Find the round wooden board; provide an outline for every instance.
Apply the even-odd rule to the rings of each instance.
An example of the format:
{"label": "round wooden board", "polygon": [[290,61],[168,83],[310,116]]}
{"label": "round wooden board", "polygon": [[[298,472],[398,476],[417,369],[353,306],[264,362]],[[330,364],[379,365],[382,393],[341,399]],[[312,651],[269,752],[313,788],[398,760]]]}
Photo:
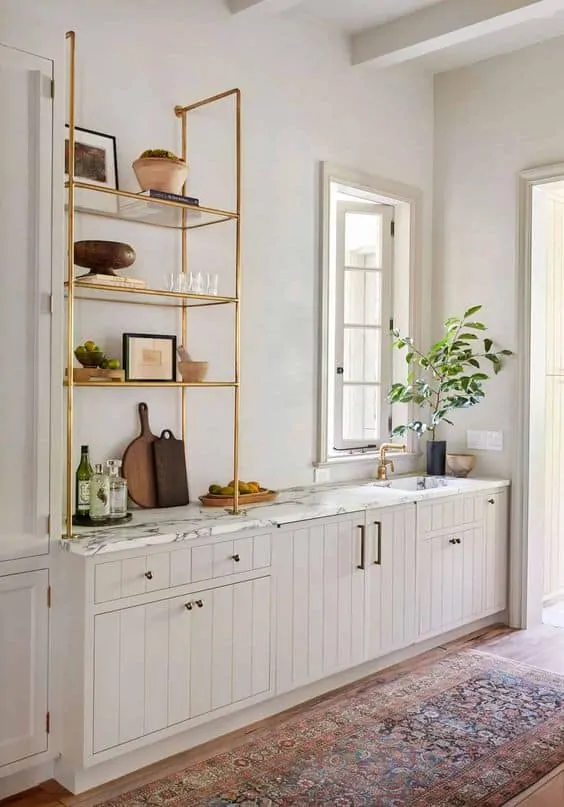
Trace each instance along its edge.
{"label": "round wooden board", "polygon": [[[278,492],[269,490],[262,490],[258,493],[246,494],[240,494],[238,500],[240,506],[252,504],[257,504],[272,501],[276,498]],[[233,497],[207,493],[199,497],[203,506],[210,507],[233,507]]]}

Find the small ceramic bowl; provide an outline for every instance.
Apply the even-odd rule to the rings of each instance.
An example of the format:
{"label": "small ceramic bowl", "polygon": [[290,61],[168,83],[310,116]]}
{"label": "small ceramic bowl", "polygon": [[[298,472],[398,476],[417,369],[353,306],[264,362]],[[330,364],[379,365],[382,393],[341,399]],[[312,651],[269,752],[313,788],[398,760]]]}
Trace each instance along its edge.
{"label": "small ceramic bowl", "polygon": [[473,470],[476,460],[475,456],[471,454],[461,453],[447,453],[446,458],[446,463],[448,471],[455,477],[464,478]]}
{"label": "small ceramic bowl", "polygon": [[103,351],[91,351],[77,352],[75,349],[75,356],[78,361],[83,367],[96,368],[100,366],[103,360],[105,355]]}

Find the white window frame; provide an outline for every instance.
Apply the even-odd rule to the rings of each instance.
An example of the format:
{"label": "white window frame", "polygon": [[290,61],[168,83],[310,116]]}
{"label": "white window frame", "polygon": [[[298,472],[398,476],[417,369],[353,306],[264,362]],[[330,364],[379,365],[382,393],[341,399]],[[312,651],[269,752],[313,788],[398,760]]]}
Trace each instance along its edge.
{"label": "white window frame", "polygon": [[[379,384],[381,391],[388,390],[391,378],[391,353],[385,351],[386,344],[391,345],[389,334],[389,324],[391,319],[392,299],[393,242],[392,231],[394,216],[394,206],[379,203],[351,202],[342,200],[336,202],[336,259],[334,331],[335,344],[334,353],[335,364],[333,441],[335,452],[350,449],[367,449],[373,441],[347,440],[343,438],[343,396],[346,372],[341,372],[344,365],[344,337],[345,333],[344,308],[345,254],[345,222],[347,213],[351,212],[369,215],[380,214],[382,218],[382,266],[371,271],[382,273],[382,286],[381,335],[382,341],[381,368]],[[389,428],[390,406],[382,406],[380,415],[380,432],[383,436]],[[363,386],[362,382],[354,382],[355,386]],[[385,402],[385,392],[380,396]],[[373,386],[367,382],[364,386]]]}
{"label": "white window frame", "polygon": [[[315,467],[328,467],[334,464],[374,460],[378,448],[353,447],[336,452],[332,444],[334,436],[334,402],[331,387],[336,372],[332,327],[335,281],[332,274],[335,258],[331,235],[334,226],[331,193],[334,183],[347,189],[347,193],[375,202],[389,205],[394,208],[395,231],[393,257],[392,315],[395,327],[410,333],[415,339],[420,340],[420,312],[423,306],[422,237],[422,192],[417,188],[324,162],[320,170],[321,197],[320,290],[318,349],[318,367],[317,446]],[[391,355],[390,381],[405,378],[405,364],[398,350]],[[412,407],[395,405],[392,410],[392,427],[407,420],[412,414]],[[409,452],[418,454],[419,448],[413,436],[409,435],[405,440]]]}

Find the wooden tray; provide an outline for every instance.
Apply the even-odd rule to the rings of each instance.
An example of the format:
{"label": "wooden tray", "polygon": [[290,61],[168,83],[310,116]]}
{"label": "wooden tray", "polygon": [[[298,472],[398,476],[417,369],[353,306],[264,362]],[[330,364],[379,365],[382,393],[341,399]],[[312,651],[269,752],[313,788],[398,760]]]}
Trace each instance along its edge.
{"label": "wooden tray", "polygon": [[[238,500],[240,506],[267,502],[275,500],[277,495],[276,491],[265,489],[261,489],[260,493],[240,494]],[[228,496],[209,493],[199,497],[203,506],[210,507],[233,507],[233,496]]]}
{"label": "wooden tray", "polygon": [[98,368],[87,368],[83,367],[79,368],[74,367],[73,370],[73,380],[76,382],[87,382],[106,381],[125,382],[125,374],[124,370],[114,370]]}

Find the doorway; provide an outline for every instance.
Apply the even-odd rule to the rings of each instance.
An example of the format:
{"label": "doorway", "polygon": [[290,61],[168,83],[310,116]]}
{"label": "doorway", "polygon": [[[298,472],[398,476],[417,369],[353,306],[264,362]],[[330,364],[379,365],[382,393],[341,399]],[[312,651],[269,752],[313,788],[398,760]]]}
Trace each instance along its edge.
{"label": "doorway", "polygon": [[564,631],[564,165],[557,165],[522,173],[520,223],[521,253],[519,282],[520,330],[519,360],[521,383],[519,402],[523,427],[517,477],[515,481],[513,501],[514,551],[520,539],[522,553],[513,555],[512,584],[520,583],[520,619],[515,619],[517,602],[512,600],[512,624],[517,627],[532,627],[540,622]]}

